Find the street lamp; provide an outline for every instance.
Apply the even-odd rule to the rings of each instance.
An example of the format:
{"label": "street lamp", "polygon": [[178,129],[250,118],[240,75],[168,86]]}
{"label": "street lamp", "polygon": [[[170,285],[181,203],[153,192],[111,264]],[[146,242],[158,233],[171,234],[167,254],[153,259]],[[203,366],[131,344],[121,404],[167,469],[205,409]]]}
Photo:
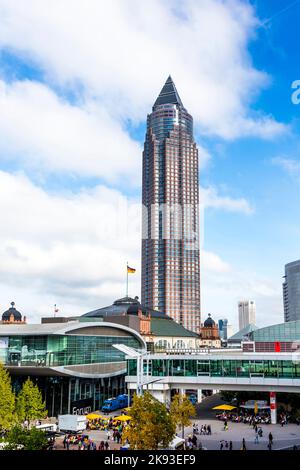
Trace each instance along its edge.
{"label": "street lamp", "polygon": [[147,356],[147,351],[143,351],[141,352],[133,348],[127,346],[123,344],[116,344],[112,346],[114,347],[125,354],[125,355],[129,357],[137,360],[137,396],[141,396],[143,392],[143,383],[144,385],[143,376],[143,358],[146,354]]}

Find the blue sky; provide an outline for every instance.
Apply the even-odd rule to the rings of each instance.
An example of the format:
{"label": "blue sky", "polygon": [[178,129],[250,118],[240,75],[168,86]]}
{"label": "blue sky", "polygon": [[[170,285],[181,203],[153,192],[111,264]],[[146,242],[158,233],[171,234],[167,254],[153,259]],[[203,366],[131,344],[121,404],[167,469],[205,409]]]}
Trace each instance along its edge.
{"label": "blue sky", "polygon": [[[172,75],[183,102],[194,117],[196,138],[199,148],[201,165],[200,180],[202,191],[202,306],[204,318],[209,311],[216,319],[226,317],[237,327],[237,301],[241,298],[254,298],[257,303],[257,325],[262,325],[283,321],[281,286],[285,263],[299,259],[300,219],[299,213],[300,179],[299,139],[300,129],[300,107],[291,102],[291,83],[299,78],[299,35],[300,3],[287,0],[227,1],[147,1],[142,6],[135,0],[125,2],[115,1],[103,10],[92,0],[89,9],[82,0],[54,2],[0,0],[0,13],[3,23],[0,39],[0,169],[2,193],[0,207],[3,225],[0,254],[1,272],[0,301],[4,308],[12,299],[34,320],[50,312],[56,302],[64,314],[77,314],[112,301],[124,294],[124,267],[127,261],[137,267],[137,275],[131,279],[131,295],[139,294],[140,243],[138,206],[141,190],[141,153],[144,137],[146,116],[168,75]],[[120,223],[116,222],[120,203],[127,206],[121,210]],[[42,13],[46,3],[50,7],[48,18]],[[129,216],[135,226],[126,227]]]}

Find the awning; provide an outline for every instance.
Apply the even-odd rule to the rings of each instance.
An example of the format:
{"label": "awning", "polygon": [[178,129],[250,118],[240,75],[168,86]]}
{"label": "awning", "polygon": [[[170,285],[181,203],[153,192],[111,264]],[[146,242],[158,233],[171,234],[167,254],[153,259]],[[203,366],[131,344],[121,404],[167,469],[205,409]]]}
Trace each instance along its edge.
{"label": "awning", "polygon": [[89,420],[102,419],[103,421],[103,419],[107,420],[108,418],[102,416],[102,415],[94,413],[91,413],[89,414],[85,417]]}
{"label": "awning", "polygon": [[[255,405],[240,405],[240,408],[250,409],[254,409],[255,407]],[[257,409],[262,410],[266,409],[266,410],[270,409],[270,406],[267,406],[257,405]]]}
{"label": "awning", "polygon": [[212,409],[215,410],[232,411],[232,410],[238,408],[235,406],[229,405],[223,404],[225,405],[221,405],[213,407]]}
{"label": "awning", "polygon": [[89,420],[100,419],[101,417],[101,416],[95,413],[91,413],[87,415],[86,414],[86,418]]}
{"label": "awning", "polygon": [[119,416],[114,418],[113,421],[128,421],[132,419],[133,418],[127,415],[121,415]]}

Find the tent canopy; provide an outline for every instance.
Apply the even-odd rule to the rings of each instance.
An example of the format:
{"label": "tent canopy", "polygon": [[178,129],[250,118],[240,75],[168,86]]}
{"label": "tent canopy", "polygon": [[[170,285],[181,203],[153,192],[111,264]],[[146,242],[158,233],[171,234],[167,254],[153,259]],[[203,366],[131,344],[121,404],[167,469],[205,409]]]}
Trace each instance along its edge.
{"label": "tent canopy", "polygon": [[103,417],[102,415],[94,413],[91,413],[89,414],[85,417],[89,420],[101,419],[102,420],[108,420],[108,418],[107,417]]}
{"label": "tent canopy", "polygon": [[115,417],[113,421],[127,421],[133,419],[130,416],[126,415],[121,415],[117,417]]}
{"label": "tent canopy", "polygon": [[220,405],[213,407],[213,410],[218,410],[229,411],[233,411],[231,410],[236,409],[236,406],[229,405],[223,404],[225,405]]}
{"label": "tent canopy", "polygon": [[86,414],[86,418],[89,420],[100,419],[101,417],[101,416],[95,413],[91,413],[87,415]]}

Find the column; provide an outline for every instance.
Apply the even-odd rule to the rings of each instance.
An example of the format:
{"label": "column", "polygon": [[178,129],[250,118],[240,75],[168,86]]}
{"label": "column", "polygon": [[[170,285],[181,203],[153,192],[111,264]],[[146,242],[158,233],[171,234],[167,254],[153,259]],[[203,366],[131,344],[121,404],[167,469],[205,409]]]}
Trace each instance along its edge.
{"label": "column", "polygon": [[169,409],[171,402],[171,393],[170,389],[164,391],[164,403]]}
{"label": "column", "polygon": [[271,420],[271,424],[277,424],[277,409],[276,396],[276,392],[270,392],[270,402]]}
{"label": "column", "polygon": [[130,407],[130,393],[129,384],[126,385],[128,386],[127,391],[128,401],[127,406]]}
{"label": "column", "polygon": [[71,378],[69,378],[68,391],[68,414],[70,414],[71,410]]}
{"label": "column", "polygon": [[197,401],[198,403],[202,403],[202,389],[198,389],[197,392]]}

